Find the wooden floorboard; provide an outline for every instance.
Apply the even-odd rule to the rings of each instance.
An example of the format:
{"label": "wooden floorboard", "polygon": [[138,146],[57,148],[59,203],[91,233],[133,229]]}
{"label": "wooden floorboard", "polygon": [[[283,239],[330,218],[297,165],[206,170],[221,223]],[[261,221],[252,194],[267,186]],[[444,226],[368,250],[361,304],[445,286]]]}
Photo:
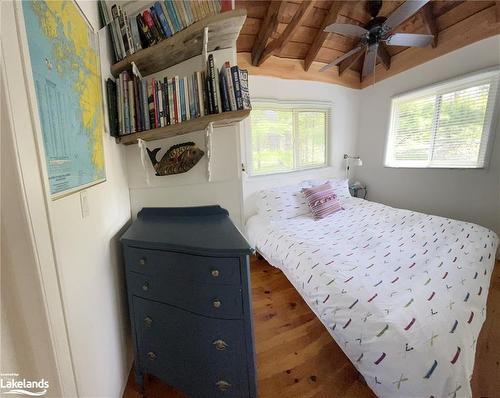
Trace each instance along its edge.
{"label": "wooden floorboard", "polygon": [[[253,258],[251,264],[251,271],[259,398],[372,398],[376,395],[365,385],[354,367],[304,301],[283,274],[277,269],[268,265],[266,261]],[[474,397],[500,398],[500,261],[497,261],[492,278],[487,305],[487,318],[478,340],[475,369],[472,381]],[[147,398],[182,398],[182,394],[154,378],[150,377],[146,381]],[[137,398],[142,397],[134,381],[131,373],[123,398]]]}

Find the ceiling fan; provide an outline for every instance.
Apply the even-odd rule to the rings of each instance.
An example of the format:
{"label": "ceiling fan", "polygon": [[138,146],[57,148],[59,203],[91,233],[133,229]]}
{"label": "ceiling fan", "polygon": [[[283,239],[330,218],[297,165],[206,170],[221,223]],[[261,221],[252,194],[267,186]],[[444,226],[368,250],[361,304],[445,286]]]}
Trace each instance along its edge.
{"label": "ceiling fan", "polygon": [[364,27],[357,25],[338,23],[331,24],[325,28],[325,32],[335,33],[359,39],[358,45],[350,51],[331,62],[320,69],[321,72],[331,68],[339,64],[344,60],[362,51],[365,52],[362,70],[362,79],[374,72],[380,44],[383,43],[389,45],[415,47],[424,47],[432,42],[434,35],[424,34],[392,33],[390,32],[421,9],[430,0],[409,0],[405,2],[390,15],[387,17],[377,16],[382,6],[382,0],[368,0],[368,10],[372,18]]}

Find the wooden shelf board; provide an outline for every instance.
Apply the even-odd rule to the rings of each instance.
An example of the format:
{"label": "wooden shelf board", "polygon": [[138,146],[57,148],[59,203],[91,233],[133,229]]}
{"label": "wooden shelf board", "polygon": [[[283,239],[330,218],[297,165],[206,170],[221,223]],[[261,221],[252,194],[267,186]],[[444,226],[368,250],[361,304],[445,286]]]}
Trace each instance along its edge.
{"label": "wooden shelf board", "polygon": [[233,123],[238,122],[246,118],[250,114],[250,110],[240,110],[236,111],[226,112],[210,115],[163,127],[131,134],[121,136],[116,138],[116,142],[126,145],[130,145],[137,144],[137,139],[140,138],[146,141],[150,141],[174,137],[196,131],[204,130],[210,122],[213,122],[215,126],[220,126]]}
{"label": "wooden shelf board", "polygon": [[177,64],[198,55],[202,54],[204,28],[209,27],[207,52],[234,47],[240,31],[246,19],[246,9],[237,9],[209,16],[191,25],[170,37],[161,41],[155,45],[138,51],[111,66],[111,72],[114,77],[118,77],[119,74],[130,67],[131,62],[135,63],[142,75],[146,76]]}

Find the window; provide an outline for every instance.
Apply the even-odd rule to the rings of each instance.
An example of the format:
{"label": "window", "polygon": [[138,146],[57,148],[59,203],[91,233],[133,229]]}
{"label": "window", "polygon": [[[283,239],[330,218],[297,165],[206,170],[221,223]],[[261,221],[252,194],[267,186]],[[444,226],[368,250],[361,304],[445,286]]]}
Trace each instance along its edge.
{"label": "window", "polygon": [[326,148],[329,113],[329,108],[325,105],[302,105],[275,103],[254,102],[250,118],[249,136],[247,142],[247,154],[249,162],[249,174],[258,175],[292,171],[316,167],[326,166],[327,161]]}
{"label": "window", "polygon": [[391,167],[454,168],[481,168],[485,165],[488,142],[494,118],[496,97],[498,90],[499,70],[480,73],[440,84],[397,97],[392,99],[391,120],[387,143],[385,165]]}

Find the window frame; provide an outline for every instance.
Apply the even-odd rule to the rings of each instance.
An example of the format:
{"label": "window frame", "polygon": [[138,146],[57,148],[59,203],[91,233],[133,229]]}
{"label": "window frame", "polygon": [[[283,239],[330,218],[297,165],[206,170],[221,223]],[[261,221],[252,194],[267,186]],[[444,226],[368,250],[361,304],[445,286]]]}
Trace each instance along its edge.
{"label": "window frame", "polygon": [[[392,96],[383,156],[384,161],[383,165],[387,168],[404,169],[462,169],[466,170],[473,169],[487,169],[491,158],[492,144],[496,131],[499,126],[497,122],[499,112],[500,100],[500,68],[495,66],[455,77],[405,92]],[[420,165],[414,164],[419,161],[398,161],[396,164],[390,157],[390,147],[395,136],[392,131],[393,126],[395,122],[395,107],[399,101],[410,100],[417,100],[432,95],[436,95],[436,101],[444,95],[450,93],[469,87],[471,83],[475,82],[479,83],[487,79],[491,79],[492,84],[489,90],[488,96],[487,109],[491,106],[491,117],[486,120],[483,129],[479,153],[484,149],[485,157],[481,167],[477,161],[475,165],[468,166],[462,165],[447,165],[431,164],[432,160]],[[435,118],[436,114],[434,114],[432,125],[435,126]],[[434,150],[434,146],[429,149]]]}
{"label": "window frame", "polygon": [[245,127],[244,129],[245,133],[245,153],[244,169],[250,178],[254,178],[284,174],[292,173],[329,167],[330,161],[330,150],[329,146],[331,131],[330,132],[333,107],[333,103],[329,101],[309,101],[283,100],[264,98],[257,98],[252,100],[252,110],[265,108],[266,105],[270,107],[266,109],[277,110],[292,110],[294,114],[300,112],[325,112],[325,134],[324,163],[301,167],[297,167],[298,161],[299,151],[296,150],[295,143],[297,132],[297,121],[294,115],[293,122],[292,133],[294,142],[293,149],[293,169],[280,170],[264,173],[255,173],[253,169],[252,135],[251,126],[251,115],[244,121]]}

